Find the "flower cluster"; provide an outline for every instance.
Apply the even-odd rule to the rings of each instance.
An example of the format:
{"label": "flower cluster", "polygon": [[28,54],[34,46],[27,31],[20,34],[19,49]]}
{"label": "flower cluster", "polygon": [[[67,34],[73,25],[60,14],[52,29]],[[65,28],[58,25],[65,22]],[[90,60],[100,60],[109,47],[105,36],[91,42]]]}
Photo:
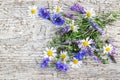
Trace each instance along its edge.
{"label": "flower cluster", "polygon": [[[116,62],[114,57],[116,53],[116,49],[115,48],[110,40],[111,39],[104,38],[103,40],[103,37],[105,37],[105,32],[104,30],[105,26],[100,24],[103,24],[101,20],[100,22],[97,18],[96,20],[95,11],[92,9],[85,9],[84,7],[77,5],[79,4],[74,4],[74,5],[70,7],[70,11],[75,12],[75,14],[73,13],[64,13],[64,12],[60,6],[55,6],[55,8],[51,11],[45,8],[40,8],[37,12],[37,7],[30,7],[29,14],[30,12],[30,16],[33,16],[37,14],[42,18],[49,20],[54,24],[60,26],[62,26],[60,30],[61,31],[56,32],[57,37],[54,38],[53,41],[50,42],[50,47],[45,49],[44,53],[44,57],[43,61],[40,66],[43,68],[53,66],[51,67],[55,67],[57,70],[66,72],[67,71],[71,68],[69,67],[76,68],[80,68],[78,67],[82,66],[83,60],[90,58],[94,60],[98,63],[102,63],[104,64],[109,63],[110,60],[114,62]],[[63,25],[64,24],[66,25]]]}
{"label": "flower cluster", "polygon": [[50,14],[50,11],[45,8],[36,9],[38,8],[35,6],[30,6],[28,12],[30,17],[34,17],[34,19],[37,15],[44,19],[48,19],[49,20],[54,24],[58,26],[62,26],[65,22],[64,18],[59,14],[63,11],[62,10],[59,6],[56,6],[54,10],[54,14]]}

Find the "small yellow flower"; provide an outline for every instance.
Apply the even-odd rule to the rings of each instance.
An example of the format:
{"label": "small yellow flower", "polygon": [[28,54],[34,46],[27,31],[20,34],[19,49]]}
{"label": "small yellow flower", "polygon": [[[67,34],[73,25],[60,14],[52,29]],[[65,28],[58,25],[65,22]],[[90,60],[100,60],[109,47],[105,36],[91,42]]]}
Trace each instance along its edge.
{"label": "small yellow flower", "polygon": [[66,60],[68,59],[68,56],[66,51],[60,53],[61,55],[61,59]]}
{"label": "small yellow flower", "polygon": [[83,44],[85,47],[89,46],[89,42],[88,41],[84,41]]}
{"label": "small yellow flower", "polygon": [[74,59],[73,62],[74,64],[78,64],[79,61],[76,59]]}
{"label": "small yellow flower", "polygon": [[45,56],[43,57],[48,58],[51,60],[51,59],[56,58],[54,57],[58,54],[56,54],[56,50],[53,48],[46,48],[46,51],[44,51],[45,55]]}
{"label": "small yellow flower", "polygon": [[104,53],[111,53],[112,49],[113,49],[112,45],[109,44],[109,45],[104,46],[103,49],[104,49]]}
{"label": "small yellow flower", "polygon": [[72,23],[70,25],[70,30],[75,31],[73,32],[78,32],[78,27],[76,26],[79,26],[74,24],[74,20],[72,20]]}
{"label": "small yellow flower", "polygon": [[90,9],[87,9],[86,12],[86,16],[87,18],[91,18],[95,16],[95,11],[92,9],[94,8]]}
{"label": "small yellow flower", "polygon": [[55,6],[54,11],[55,13],[59,13],[63,11],[61,7],[59,6]]}
{"label": "small yellow flower", "polygon": [[53,52],[50,50],[48,50],[47,54],[49,57],[53,55]]}
{"label": "small yellow flower", "polygon": [[36,9],[31,9],[31,14],[36,14]]}
{"label": "small yellow flower", "polygon": [[90,47],[91,42],[92,44],[92,39],[86,38],[86,40],[82,40],[81,43],[82,41],[82,46],[84,47],[88,47],[89,46]]}
{"label": "small yellow flower", "polygon": [[29,7],[28,14],[30,17],[34,17],[37,16],[37,7],[35,6],[29,6],[28,9]]}
{"label": "small yellow flower", "polygon": [[91,12],[89,10],[86,14],[88,18],[89,17],[90,19],[91,15]]}
{"label": "small yellow flower", "polygon": [[61,56],[62,59],[65,59],[66,57],[65,53],[64,55],[63,53]]}
{"label": "small yellow flower", "polygon": [[79,68],[81,66],[82,62],[83,61],[79,61],[79,60],[75,58],[71,61],[73,62],[70,62],[71,67],[75,68]]}
{"label": "small yellow flower", "polygon": [[57,11],[59,13],[61,10],[60,6],[59,8],[58,6],[56,9],[56,13]]}

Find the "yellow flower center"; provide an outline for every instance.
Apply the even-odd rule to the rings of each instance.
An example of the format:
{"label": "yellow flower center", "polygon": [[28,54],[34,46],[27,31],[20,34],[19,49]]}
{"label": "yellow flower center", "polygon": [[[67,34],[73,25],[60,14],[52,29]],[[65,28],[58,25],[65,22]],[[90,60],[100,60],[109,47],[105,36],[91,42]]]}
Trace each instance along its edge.
{"label": "yellow flower center", "polygon": [[56,9],[56,12],[60,12],[61,10],[60,6],[59,8],[58,6]]}
{"label": "yellow flower center", "polygon": [[75,26],[73,24],[71,27],[71,30],[74,30],[75,28]]}
{"label": "yellow flower center", "polygon": [[107,52],[110,52],[111,49],[108,47],[106,49]]}
{"label": "yellow flower center", "polygon": [[91,18],[89,17],[91,17],[91,12],[89,10],[87,13],[87,17]]}
{"label": "yellow flower center", "polygon": [[36,9],[31,9],[31,14],[36,14]]}
{"label": "yellow flower center", "polygon": [[50,49],[47,53],[47,54],[49,57],[53,55],[53,53]]}
{"label": "yellow flower center", "polygon": [[74,65],[75,64],[78,64],[78,60],[74,59],[76,60],[73,60]]}
{"label": "yellow flower center", "polygon": [[89,42],[88,41],[84,41],[83,44],[85,47],[89,46]]}
{"label": "yellow flower center", "polygon": [[67,55],[63,54],[61,55],[62,59],[65,59],[67,57],[65,56]]}

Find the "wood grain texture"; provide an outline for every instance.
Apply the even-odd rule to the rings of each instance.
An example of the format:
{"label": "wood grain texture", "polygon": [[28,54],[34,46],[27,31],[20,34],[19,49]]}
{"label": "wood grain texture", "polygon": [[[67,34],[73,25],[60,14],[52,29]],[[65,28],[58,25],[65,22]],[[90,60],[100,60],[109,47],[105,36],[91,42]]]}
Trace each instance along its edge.
{"label": "wood grain texture", "polygon": [[88,60],[84,63],[80,69],[70,69],[67,73],[55,71],[55,69],[41,69],[39,66],[40,61],[41,63],[44,48],[47,46],[47,42],[51,40],[54,35],[54,34],[59,28],[54,25],[50,22],[41,18],[38,17],[34,19],[29,18],[26,11],[27,11],[28,7],[29,6],[33,5],[33,4],[39,7],[48,7],[48,3],[49,3],[49,7],[53,7],[55,5],[59,5],[63,6],[64,11],[67,12],[69,7],[70,6],[75,2],[77,2],[83,6],[87,7],[91,7],[95,9],[97,13],[105,13],[107,12],[120,10],[120,0],[60,0],[60,2],[57,1],[59,0],[0,0],[0,80],[120,80],[120,21],[119,21],[107,26],[107,35],[108,35],[114,39],[114,44],[117,48],[117,55],[119,56],[116,56],[117,64],[111,63],[112,64],[101,65],[103,64],[98,64],[92,60]]}

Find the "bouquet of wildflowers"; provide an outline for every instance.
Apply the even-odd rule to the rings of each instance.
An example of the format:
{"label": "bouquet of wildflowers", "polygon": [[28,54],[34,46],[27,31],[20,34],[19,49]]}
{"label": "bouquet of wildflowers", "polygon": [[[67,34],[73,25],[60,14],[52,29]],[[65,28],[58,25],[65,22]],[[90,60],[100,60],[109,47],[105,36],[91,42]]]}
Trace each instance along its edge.
{"label": "bouquet of wildflowers", "polygon": [[[42,69],[43,68],[48,67],[54,67],[58,70],[63,71],[67,71],[70,67],[75,68],[79,68],[84,62],[82,61],[88,58],[88,57],[94,60],[98,63],[100,64],[101,63],[106,64],[110,62],[111,61],[115,63],[116,63],[116,61],[114,57],[116,53],[116,50],[112,43],[111,39],[107,38],[106,37],[104,29],[106,24],[113,22],[119,16],[116,14],[109,14],[109,13],[98,16],[95,16],[95,13],[93,9],[85,9],[84,7],[77,5],[79,4],[75,4],[69,8],[72,13],[64,13],[61,7],[60,6],[56,6],[52,11],[53,11],[51,15],[51,12],[45,8],[40,8],[38,12],[38,15],[43,18],[49,20],[54,24],[58,26],[60,26],[60,30],[56,32],[56,35],[54,39],[53,37],[53,41],[50,42],[50,46],[43,52],[45,57],[44,58],[41,64]],[[34,10],[35,9],[31,10],[32,15],[35,15],[33,14],[37,12]],[[113,17],[108,19],[109,15]]]}

